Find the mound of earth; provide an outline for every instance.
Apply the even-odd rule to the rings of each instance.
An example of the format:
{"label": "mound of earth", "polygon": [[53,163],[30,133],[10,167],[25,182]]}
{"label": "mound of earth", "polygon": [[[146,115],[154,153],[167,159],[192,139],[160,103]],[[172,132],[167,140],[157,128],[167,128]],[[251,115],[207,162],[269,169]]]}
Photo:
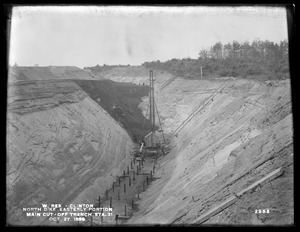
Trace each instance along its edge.
{"label": "mound of earth", "polygon": [[71,66],[57,66],[37,67],[14,66],[10,68],[9,73],[9,79],[8,77],[9,82],[19,81],[38,80],[62,79],[95,79],[91,74],[77,67]]}

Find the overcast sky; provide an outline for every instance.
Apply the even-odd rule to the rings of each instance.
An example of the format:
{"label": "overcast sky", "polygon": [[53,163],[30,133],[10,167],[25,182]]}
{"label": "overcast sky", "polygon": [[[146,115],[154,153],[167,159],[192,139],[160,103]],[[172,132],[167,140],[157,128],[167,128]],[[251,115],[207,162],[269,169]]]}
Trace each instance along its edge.
{"label": "overcast sky", "polygon": [[286,12],[284,8],[264,7],[146,7],[123,7],[119,6],[105,7],[88,6],[80,7],[17,7],[13,8],[11,28],[10,47],[10,54],[9,61],[12,66],[16,61],[19,66],[32,66],[36,64],[43,66],[53,65],[66,66],[74,66],[81,67],[108,64],[124,64],[139,65],[146,61],[158,60],[163,61],[174,58],[198,58],[198,54],[201,48],[208,48],[220,40],[223,44],[235,40],[241,42],[247,41],[251,42],[257,38],[277,42],[287,39],[287,27]]}

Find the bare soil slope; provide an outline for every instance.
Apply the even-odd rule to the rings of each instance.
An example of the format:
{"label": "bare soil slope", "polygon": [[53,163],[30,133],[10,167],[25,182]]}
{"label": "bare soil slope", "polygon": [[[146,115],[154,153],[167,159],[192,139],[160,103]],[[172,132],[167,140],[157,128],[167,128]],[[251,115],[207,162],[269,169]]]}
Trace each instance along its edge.
{"label": "bare soil slope", "polygon": [[145,133],[150,130],[150,120],[145,118],[139,106],[142,101],[142,98],[148,95],[149,91],[149,86],[141,86],[130,83],[122,83],[116,82],[109,80],[74,80],[88,95],[112,116],[116,121],[120,122],[135,142],[137,142],[146,134],[143,134],[143,128]]}
{"label": "bare soil slope", "polygon": [[24,81],[9,82],[8,91],[7,137],[7,222],[16,225],[38,225],[50,222],[44,217],[26,217],[22,209],[30,207],[41,207],[41,203],[53,204],[58,203],[64,204],[75,203],[91,203],[110,186],[114,179],[130,162],[130,153],[133,147],[132,141],[125,129],[94,101],[75,82],[64,80],[34,80],[40,76],[39,72],[33,75],[33,80],[25,80],[31,77],[27,75]]}
{"label": "bare soil slope", "polygon": [[[150,69],[146,68],[143,66],[129,66],[127,67],[115,67],[109,70],[97,73],[94,73],[94,75],[101,75],[101,77],[105,79],[109,79],[116,82],[126,82],[133,83],[137,85],[149,85],[149,75]],[[169,73],[168,73],[161,71],[154,71],[154,76],[156,87],[158,86],[162,86],[167,80],[173,77],[174,76]],[[156,79],[157,74],[159,74],[159,78]]]}
{"label": "bare soil slope", "polygon": [[[242,196],[236,203],[208,220],[204,224],[280,225],[293,224],[294,207],[293,182],[293,131],[290,80],[260,81],[237,78],[227,78],[188,80],[173,77],[166,73],[160,73],[156,71],[154,75],[155,79],[155,98],[161,117],[165,133],[174,134],[170,146],[172,151],[160,160],[160,167],[155,175],[160,178],[152,183],[150,188],[142,195],[142,199],[139,203],[139,209],[127,223],[132,224],[196,224],[201,216],[227,199],[265,176],[279,167],[283,167],[283,174],[273,180],[263,184]],[[139,78],[124,75],[114,78],[119,81],[135,81]],[[145,116],[149,98],[145,97],[140,105]],[[269,209],[269,214],[254,214],[258,209]],[[190,120],[186,121],[191,114],[195,114]],[[149,79],[141,75],[140,80]],[[181,129],[177,129],[185,121]]]}
{"label": "bare soil slope", "polygon": [[[161,160],[160,179],[148,190],[140,204],[142,210],[130,219],[127,223],[176,223],[195,224],[200,216],[277,168],[282,166],[284,171],[282,176],[245,195],[232,206],[204,223],[215,224],[242,224],[251,225],[256,223],[252,216],[256,209],[270,209],[271,213],[267,214],[256,215],[262,224],[293,224],[293,134],[291,104],[291,97],[289,80],[283,81],[261,82],[237,79],[228,79],[189,81],[177,79],[169,87],[160,92],[156,92],[157,104],[163,116],[164,128],[170,131],[176,130],[183,120],[210,97],[213,91],[224,82],[228,82],[225,88],[206,104],[176,135],[173,139],[171,152]],[[206,93],[209,89],[213,89],[210,93]]]}
{"label": "bare soil slope", "polygon": [[9,71],[9,81],[12,82],[17,81],[34,80],[38,80],[61,79],[95,79],[91,74],[77,67],[71,66],[58,66],[36,67],[32,67],[20,66],[14,67],[13,65]]}

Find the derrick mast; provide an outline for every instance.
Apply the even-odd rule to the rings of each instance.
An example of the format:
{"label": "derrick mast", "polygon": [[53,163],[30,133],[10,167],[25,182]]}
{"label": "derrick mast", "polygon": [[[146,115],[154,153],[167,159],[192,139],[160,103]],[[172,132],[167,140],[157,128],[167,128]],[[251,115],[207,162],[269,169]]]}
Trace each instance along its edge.
{"label": "derrick mast", "polygon": [[150,83],[150,100],[149,98],[150,106],[150,116],[151,128],[151,132],[152,132],[150,136],[151,136],[150,139],[152,145],[154,142],[154,138],[153,138],[155,131],[155,110],[154,93],[154,89],[153,76],[153,72],[154,71],[150,70],[150,75],[149,79]]}

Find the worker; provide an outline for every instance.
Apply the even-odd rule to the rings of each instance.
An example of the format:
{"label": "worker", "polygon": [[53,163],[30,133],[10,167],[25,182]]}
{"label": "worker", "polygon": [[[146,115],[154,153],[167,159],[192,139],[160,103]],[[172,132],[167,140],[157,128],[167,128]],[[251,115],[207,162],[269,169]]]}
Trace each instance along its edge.
{"label": "worker", "polygon": [[139,151],[141,155],[143,148],[144,145],[141,141],[140,146],[141,144],[140,149]]}
{"label": "worker", "polygon": [[116,214],[115,219],[117,225],[118,222],[118,216],[120,215]]}

